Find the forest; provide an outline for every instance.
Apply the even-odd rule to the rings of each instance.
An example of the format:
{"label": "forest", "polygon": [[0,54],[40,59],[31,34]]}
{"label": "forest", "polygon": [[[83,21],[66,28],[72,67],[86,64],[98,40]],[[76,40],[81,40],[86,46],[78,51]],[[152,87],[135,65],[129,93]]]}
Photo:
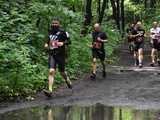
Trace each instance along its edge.
{"label": "forest", "polygon": [[[146,31],[149,31],[153,21],[160,21],[160,0],[0,0],[0,71],[0,100],[4,100],[8,99],[12,100],[16,98],[22,98],[29,99],[37,93],[41,91],[47,87],[48,63],[48,58],[47,51],[44,47],[44,45],[47,40],[48,34],[51,24],[52,19],[56,17],[60,18],[61,25],[70,35],[72,43],[68,48],[67,65],[67,71],[69,75],[72,80],[77,80],[82,74],[90,72],[91,60],[91,51],[89,47],[88,47],[91,42],[91,37],[90,33],[92,32],[93,24],[97,22],[101,24],[103,30],[107,33],[109,41],[106,45],[107,57],[107,63],[110,64],[117,61],[115,52],[119,47],[125,38],[125,33],[129,23],[137,21],[142,21],[144,27]],[[56,74],[56,83],[55,89],[59,87],[63,82],[59,74]]]}

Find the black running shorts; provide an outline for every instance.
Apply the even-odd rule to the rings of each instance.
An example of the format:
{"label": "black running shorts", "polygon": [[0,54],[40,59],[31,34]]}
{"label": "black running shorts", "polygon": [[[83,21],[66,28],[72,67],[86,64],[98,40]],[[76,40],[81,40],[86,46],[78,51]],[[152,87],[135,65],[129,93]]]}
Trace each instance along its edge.
{"label": "black running shorts", "polygon": [[134,49],[134,51],[138,52],[138,50],[142,48],[143,50],[144,46],[144,42],[139,42],[141,43],[133,43],[135,44]]}
{"label": "black running shorts", "polygon": [[160,43],[157,42],[157,40],[153,40],[153,44],[152,42],[151,47],[159,51],[160,51]]}
{"label": "black running shorts", "polygon": [[93,58],[97,58],[101,60],[102,61],[106,60],[105,59],[105,50],[93,49],[92,50],[92,56]]}
{"label": "black running shorts", "polygon": [[56,54],[50,52],[49,54],[48,61],[49,69],[56,69],[58,64],[58,68],[60,72],[64,72],[65,70],[65,55],[59,54],[56,55]]}

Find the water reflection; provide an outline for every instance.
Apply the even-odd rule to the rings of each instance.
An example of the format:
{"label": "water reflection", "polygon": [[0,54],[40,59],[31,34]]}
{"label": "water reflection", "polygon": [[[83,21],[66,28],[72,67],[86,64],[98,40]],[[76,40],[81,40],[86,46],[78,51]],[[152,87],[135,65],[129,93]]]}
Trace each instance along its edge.
{"label": "water reflection", "polygon": [[53,120],[53,114],[52,111],[53,113],[52,109],[49,109],[48,114],[48,120]]}
{"label": "water reflection", "polygon": [[66,107],[48,107],[44,106],[33,108],[10,112],[4,114],[0,114],[0,120],[160,120],[159,113],[160,111],[148,110],[137,110],[126,108],[120,108],[108,107],[100,105],[95,105],[97,106],[85,107],[70,106]]}

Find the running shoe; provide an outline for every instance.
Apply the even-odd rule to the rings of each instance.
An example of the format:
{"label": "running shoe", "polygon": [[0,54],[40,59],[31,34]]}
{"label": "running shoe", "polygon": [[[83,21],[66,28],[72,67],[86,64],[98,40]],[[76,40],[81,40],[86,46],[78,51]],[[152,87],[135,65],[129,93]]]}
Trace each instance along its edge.
{"label": "running shoe", "polygon": [[44,94],[48,97],[50,97],[48,98],[52,97],[52,92],[48,90],[43,90]]}
{"label": "running shoe", "polygon": [[103,71],[102,73],[102,77],[105,78],[106,76],[106,71]]}
{"label": "running shoe", "polygon": [[96,74],[94,73],[92,73],[90,77],[92,79],[90,80],[95,80],[96,78]]}
{"label": "running shoe", "polygon": [[139,64],[139,60],[137,58],[135,61],[135,66],[138,66]]}
{"label": "running shoe", "polygon": [[69,79],[64,81],[66,82],[68,88],[70,89],[74,88],[72,87],[72,83]]}
{"label": "running shoe", "polygon": [[143,66],[143,64],[141,62],[139,65],[139,68],[142,68]]}
{"label": "running shoe", "polygon": [[155,67],[155,65],[153,62],[151,63],[150,64],[151,67]]}
{"label": "running shoe", "polygon": [[157,60],[158,66],[160,66],[160,60]]}

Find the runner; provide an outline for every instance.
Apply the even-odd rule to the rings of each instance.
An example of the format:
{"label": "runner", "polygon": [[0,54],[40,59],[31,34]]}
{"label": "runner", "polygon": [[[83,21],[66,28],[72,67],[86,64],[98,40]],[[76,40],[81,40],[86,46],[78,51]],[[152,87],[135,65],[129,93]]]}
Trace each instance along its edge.
{"label": "runner", "polygon": [[101,28],[99,24],[97,22],[94,26],[94,30],[92,34],[93,41],[92,44],[92,54],[93,58],[92,67],[92,73],[91,78],[93,81],[96,77],[96,69],[97,65],[96,64],[97,58],[99,58],[103,67],[102,75],[105,79],[106,75],[105,64],[105,52],[104,43],[107,42],[107,37],[106,33],[101,31]]}
{"label": "runner", "polygon": [[144,41],[144,37],[145,31],[142,27],[142,23],[140,21],[138,22],[137,23],[135,27],[135,29],[132,36],[134,39],[135,49],[134,47],[134,52],[135,66],[139,66],[139,68],[142,68],[143,66],[143,55]]}
{"label": "runner", "polygon": [[[159,60],[158,56],[159,58],[158,53],[160,50],[160,28],[158,26],[158,22],[154,21],[156,22],[153,22],[153,28],[150,29],[150,33],[151,43],[152,50],[151,51],[151,57],[152,61],[150,65],[153,67],[155,66],[155,63],[158,62],[159,67],[160,65],[160,58]],[[157,57],[157,61],[156,60]]]}
{"label": "runner", "polygon": [[58,67],[62,77],[63,77],[68,87],[68,88],[72,88],[72,86],[71,82],[65,72],[65,51],[66,53],[65,46],[68,45],[70,43],[69,36],[69,34],[62,29],[60,28],[60,24],[59,20],[56,19],[52,21],[51,30],[49,34],[48,44],[47,42],[44,47],[49,48],[49,58],[48,56],[49,67],[48,86],[49,90],[45,90],[44,92],[49,98],[50,96],[51,98],[53,89],[52,89],[54,81],[55,74],[57,66],[58,64]]}
{"label": "runner", "polygon": [[132,36],[135,28],[135,24],[133,23],[128,25],[130,26],[127,28],[127,37],[129,45],[129,49],[132,54],[134,51],[134,38]]}

